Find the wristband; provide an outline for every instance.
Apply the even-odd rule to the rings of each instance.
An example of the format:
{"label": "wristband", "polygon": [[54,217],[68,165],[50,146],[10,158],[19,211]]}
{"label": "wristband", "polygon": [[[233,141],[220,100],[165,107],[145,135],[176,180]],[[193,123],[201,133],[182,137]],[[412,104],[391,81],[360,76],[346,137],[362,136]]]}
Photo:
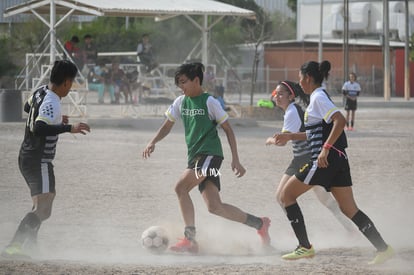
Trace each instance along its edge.
{"label": "wristband", "polygon": [[325,142],[323,146],[324,149],[326,149],[330,150],[333,146],[330,144]]}

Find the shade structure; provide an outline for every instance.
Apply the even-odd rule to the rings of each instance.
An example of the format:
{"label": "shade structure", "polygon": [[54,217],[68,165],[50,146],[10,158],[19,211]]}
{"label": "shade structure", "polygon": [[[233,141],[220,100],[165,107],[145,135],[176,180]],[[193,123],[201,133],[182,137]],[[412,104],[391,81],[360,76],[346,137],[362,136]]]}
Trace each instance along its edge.
{"label": "shade structure", "polygon": [[[254,19],[256,14],[252,11],[244,9],[227,4],[211,0],[154,0],[150,1],[146,0],[46,0],[33,0],[25,3],[8,8],[3,15],[6,17],[24,13],[30,13],[36,16],[50,28],[50,56],[51,64],[54,60],[56,51],[56,41],[55,28],[70,15],[88,15],[103,16],[122,17],[126,16],[137,17],[153,17],[157,20],[162,20],[181,15],[185,16],[202,31],[202,62],[208,64],[208,33],[213,26],[217,23],[225,16],[234,16]],[[199,24],[190,16],[199,15],[203,16],[203,23]],[[214,16],[216,19],[209,26],[208,21],[209,16]],[[49,22],[43,17],[45,14],[50,16]],[[57,15],[63,16],[56,22]]]}

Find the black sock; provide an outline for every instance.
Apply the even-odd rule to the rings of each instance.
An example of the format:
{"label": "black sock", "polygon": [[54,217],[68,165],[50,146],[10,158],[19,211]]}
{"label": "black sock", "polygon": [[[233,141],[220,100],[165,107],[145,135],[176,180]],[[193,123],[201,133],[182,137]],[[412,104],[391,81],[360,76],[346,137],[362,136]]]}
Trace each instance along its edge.
{"label": "black sock", "polygon": [[352,119],[351,121],[351,127],[355,126],[354,125],[354,121]]}
{"label": "black sock", "polygon": [[289,206],[285,208],[287,216],[289,220],[300,245],[306,248],[311,248],[311,244],[310,244],[308,239],[305,225],[303,216],[300,208],[298,204],[296,203],[294,204]]}
{"label": "black sock", "polygon": [[383,239],[373,223],[367,215],[365,214],[360,210],[358,210],[358,212],[352,217],[352,221],[357,225],[359,229],[364,235],[374,246],[378,251],[384,251],[386,250],[388,246]]}
{"label": "black sock", "polygon": [[186,226],[185,229],[184,234],[185,238],[191,241],[194,241],[195,239],[196,232],[196,228],[193,226]]}
{"label": "black sock", "polygon": [[12,240],[12,243],[16,243],[23,244],[23,243],[26,239],[30,237],[32,238],[36,238],[38,230],[39,230],[41,223],[40,219],[38,217],[35,213],[31,212],[29,212],[23,219],[20,223],[18,228]]}
{"label": "black sock", "polygon": [[257,229],[258,230],[263,226],[263,222],[261,218],[251,215],[252,214],[247,214],[247,218],[245,224],[251,227],[253,227]]}

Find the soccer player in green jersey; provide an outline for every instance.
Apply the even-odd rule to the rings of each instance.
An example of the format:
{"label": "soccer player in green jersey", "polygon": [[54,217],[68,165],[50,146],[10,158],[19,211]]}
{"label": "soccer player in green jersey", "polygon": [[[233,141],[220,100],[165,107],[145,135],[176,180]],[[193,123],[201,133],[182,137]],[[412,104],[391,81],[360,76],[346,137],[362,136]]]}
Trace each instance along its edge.
{"label": "soccer player in green jersey", "polygon": [[188,166],[181,175],[175,187],[185,225],[184,238],[169,249],[178,252],[198,253],[198,245],[195,239],[196,232],[194,207],[189,193],[194,187],[198,186],[209,212],[230,220],[242,223],[255,228],[265,246],[271,245],[268,230],[270,223],[270,219],[266,217],[261,218],[244,212],[236,207],[222,202],[219,194],[220,188],[220,168],[223,158],[222,146],[217,130],[217,125],[221,126],[227,137],[232,155],[231,167],[237,177],[242,177],[246,171],[239,160],[235,135],[228,121],[228,115],[214,97],[203,91],[202,86],[204,67],[202,63],[188,63],[180,66],[175,73],[175,84],[184,92],[172,104],[165,113],[166,119],[156,134],[143,151],[143,159],[149,158],[155,148],[155,144],[167,136],[177,120],[181,119],[184,125],[186,142],[188,151]]}

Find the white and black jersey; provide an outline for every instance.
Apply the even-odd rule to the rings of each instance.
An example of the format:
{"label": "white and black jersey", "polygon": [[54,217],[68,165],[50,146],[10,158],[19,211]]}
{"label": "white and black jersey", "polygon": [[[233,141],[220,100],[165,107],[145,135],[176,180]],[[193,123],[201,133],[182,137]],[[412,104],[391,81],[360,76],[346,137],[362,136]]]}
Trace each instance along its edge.
{"label": "white and black jersey", "polygon": [[356,82],[346,81],[348,82],[345,82],[342,88],[344,95],[347,95],[353,98],[355,98],[358,96],[359,96],[361,89],[360,84]]}
{"label": "white and black jersey", "polygon": [[[284,115],[284,119],[283,124],[282,133],[291,132],[289,133],[305,132],[304,121],[304,112],[300,106],[292,102],[287,108]],[[308,140],[292,140],[292,145],[293,153],[294,157],[297,157],[310,154],[310,149]]]}
{"label": "white and black jersey", "polygon": [[[62,119],[60,97],[46,86],[42,86],[32,94],[25,106],[25,109],[29,114],[26,124],[24,139],[20,151],[20,157],[28,157],[35,160],[39,160],[42,162],[52,162],[55,156],[56,146],[58,139],[58,134],[53,132],[43,135],[36,132],[36,122],[41,121],[48,125],[62,125]],[[61,131],[69,131],[66,128]]]}
{"label": "white and black jersey", "polygon": [[[304,119],[307,138],[310,144],[312,156],[312,160],[316,160],[321,150],[324,143],[327,139],[332,129],[333,125],[331,118],[333,114],[340,111],[334,104],[327,93],[322,88],[318,88],[310,95],[310,102],[306,110]],[[344,132],[342,133],[333,146],[341,151],[347,147],[347,141]]]}

